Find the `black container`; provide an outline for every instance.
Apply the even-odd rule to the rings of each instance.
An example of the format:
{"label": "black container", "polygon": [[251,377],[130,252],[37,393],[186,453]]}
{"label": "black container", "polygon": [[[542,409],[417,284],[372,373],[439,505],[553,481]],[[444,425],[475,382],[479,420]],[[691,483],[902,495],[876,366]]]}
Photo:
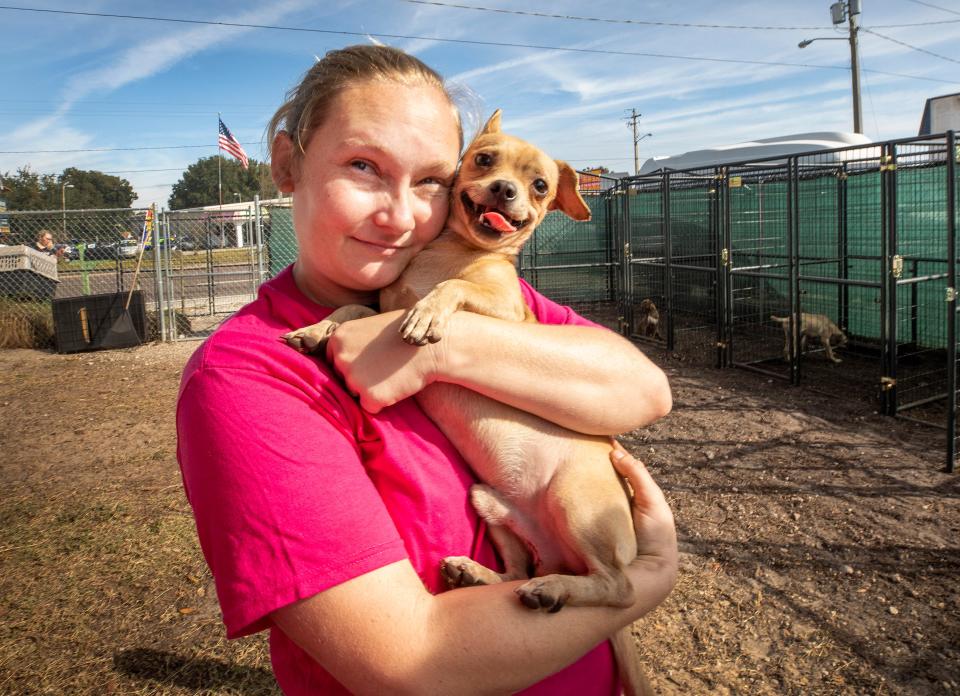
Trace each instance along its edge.
{"label": "black container", "polygon": [[[65,353],[135,346],[144,341],[146,322],[142,291],[133,291],[129,308],[129,321],[124,318],[127,293],[113,293],[54,299],[52,305],[55,336],[58,352]],[[128,325],[132,322],[135,332],[118,332],[115,327]]]}

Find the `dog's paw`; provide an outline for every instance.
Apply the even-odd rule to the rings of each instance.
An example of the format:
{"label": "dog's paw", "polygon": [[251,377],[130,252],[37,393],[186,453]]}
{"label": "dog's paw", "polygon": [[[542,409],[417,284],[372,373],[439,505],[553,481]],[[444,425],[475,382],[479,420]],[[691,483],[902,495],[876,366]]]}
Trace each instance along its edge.
{"label": "dog's paw", "polygon": [[316,324],[284,334],[281,338],[291,347],[302,353],[309,354],[317,352],[325,346],[327,340],[340,324],[336,322],[328,321],[322,321]]}
{"label": "dog's paw", "polygon": [[473,586],[492,584],[502,581],[500,576],[469,558],[464,556],[445,557],[441,562],[441,575],[450,589]]}
{"label": "dog's paw", "polygon": [[437,310],[425,298],[408,311],[401,324],[400,331],[403,340],[412,345],[424,345],[428,343],[434,343],[440,340],[444,331],[448,314]]}
{"label": "dog's paw", "polygon": [[557,581],[550,576],[532,579],[515,590],[522,603],[527,607],[534,610],[545,610],[552,614],[561,610],[568,600],[568,593],[563,584]]}

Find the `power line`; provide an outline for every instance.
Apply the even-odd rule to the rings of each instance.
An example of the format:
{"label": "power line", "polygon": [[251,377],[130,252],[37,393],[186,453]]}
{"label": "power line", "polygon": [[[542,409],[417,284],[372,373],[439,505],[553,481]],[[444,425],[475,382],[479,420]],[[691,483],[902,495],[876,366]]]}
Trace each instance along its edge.
{"label": "power line", "polygon": [[[392,39],[431,41],[445,43],[486,46],[500,48],[521,48],[591,54],[613,55],[722,63],[815,69],[848,70],[846,66],[837,66],[725,58],[705,57],[630,51],[552,46],[546,45],[445,38],[372,32],[355,32],[351,31],[228,22],[101,13],[6,6],[0,5],[0,10],[4,10],[140,20],[217,26],[275,30],[367,37],[372,35]],[[875,70],[869,70],[874,73],[903,78],[957,85],[957,80],[949,80]]]}
{"label": "power line", "polygon": [[866,29],[860,26],[860,30],[864,31],[885,40],[940,59],[954,63],[960,64],[960,60],[955,59],[941,55],[925,49],[917,47],[907,43],[879,33],[870,29]]}
{"label": "power line", "polygon": [[[96,152],[135,151],[177,149],[204,148],[216,148],[217,146],[213,144],[207,144],[203,145],[181,145],[165,146],[143,147],[109,148],[73,149],[21,151],[0,151],[0,154],[48,154],[71,153]],[[245,142],[240,144],[247,145],[259,145],[259,141],[254,142]]]}
{"label": "power line", "polygon": [[[554,14],[550,13],[486,7],[443,2],[436,0],[401,0],[408,3],[507,14],[567,20],[607,23],[686,28],[719,29],[736,30],[791,30],[816,31],[833,29],[833,27],[821,26],[765,26],[708,24],[665,22],[628,19],[618,19],[571,15]],[[895,25],[878,25],[878,28],[895,28],[941,24],[946,22],[939,21],[933,22],[916,23]],[[945,9],[926,3],[921,3],[937,9]]]}
{"label": "power line", "polygon": [[617,19],[570,15],[555,14],[543,12],[517,10],[466,5],[430,0],[401,0],[408,3],[507,14],[557,19],[606,23],[689,28],[725,29],[746,30],[797,30],[814,31],[827,30],[832,27],[820,26],[800,26],[796,27],[778,26],[757,26],[681,23],[624,19]]}
{"label": "power line", "polygon": [[960,12],[946,8],[935,5],[931,3],[925,2],[920,1],[922,0],[908,0],[911,2],[936,9],[956,15],[960,15]]}

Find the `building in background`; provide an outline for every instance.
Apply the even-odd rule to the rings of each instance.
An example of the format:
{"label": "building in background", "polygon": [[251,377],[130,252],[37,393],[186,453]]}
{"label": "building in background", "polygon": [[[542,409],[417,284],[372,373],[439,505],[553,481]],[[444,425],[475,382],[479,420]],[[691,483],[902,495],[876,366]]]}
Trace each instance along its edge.
{"label": "building in background", "polygon": [[922,136],[941,133],[951,130],[960,132],[960,92],[931,98],[926,100],[918,135]]}

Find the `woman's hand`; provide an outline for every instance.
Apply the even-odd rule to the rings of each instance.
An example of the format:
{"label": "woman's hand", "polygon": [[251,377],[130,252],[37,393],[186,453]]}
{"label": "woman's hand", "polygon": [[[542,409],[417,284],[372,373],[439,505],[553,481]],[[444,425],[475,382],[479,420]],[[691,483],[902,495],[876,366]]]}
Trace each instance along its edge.
{"label": "woman's hand", "polygon": [[[678,560],[677,540],[673,515],[662,491],[641,461],[635,459],[614,439],[610,458],[616,470],[627,479],[633,491],[632,509],[637,543],[637,560],[633,563],[643,566],[647,572],[653,572],[656,578],[660,596],[655,603],[663,600],[672,589],[676,580]],[[649,584],[645,591],[650,592],[652,600],[659,593]]]}
{"label": "woman's hand", "polygon": [[326,350],[327,361],[341,376],[348,390],[357,397],[362,408],[371,413],[376,413],[388,406],[417,393],[432,381],[437,373],[438,345],[414,346],[405,343],[400,336],[399,327],[404,311],[395,311],[364,318],[342,323],[329,338]]}

